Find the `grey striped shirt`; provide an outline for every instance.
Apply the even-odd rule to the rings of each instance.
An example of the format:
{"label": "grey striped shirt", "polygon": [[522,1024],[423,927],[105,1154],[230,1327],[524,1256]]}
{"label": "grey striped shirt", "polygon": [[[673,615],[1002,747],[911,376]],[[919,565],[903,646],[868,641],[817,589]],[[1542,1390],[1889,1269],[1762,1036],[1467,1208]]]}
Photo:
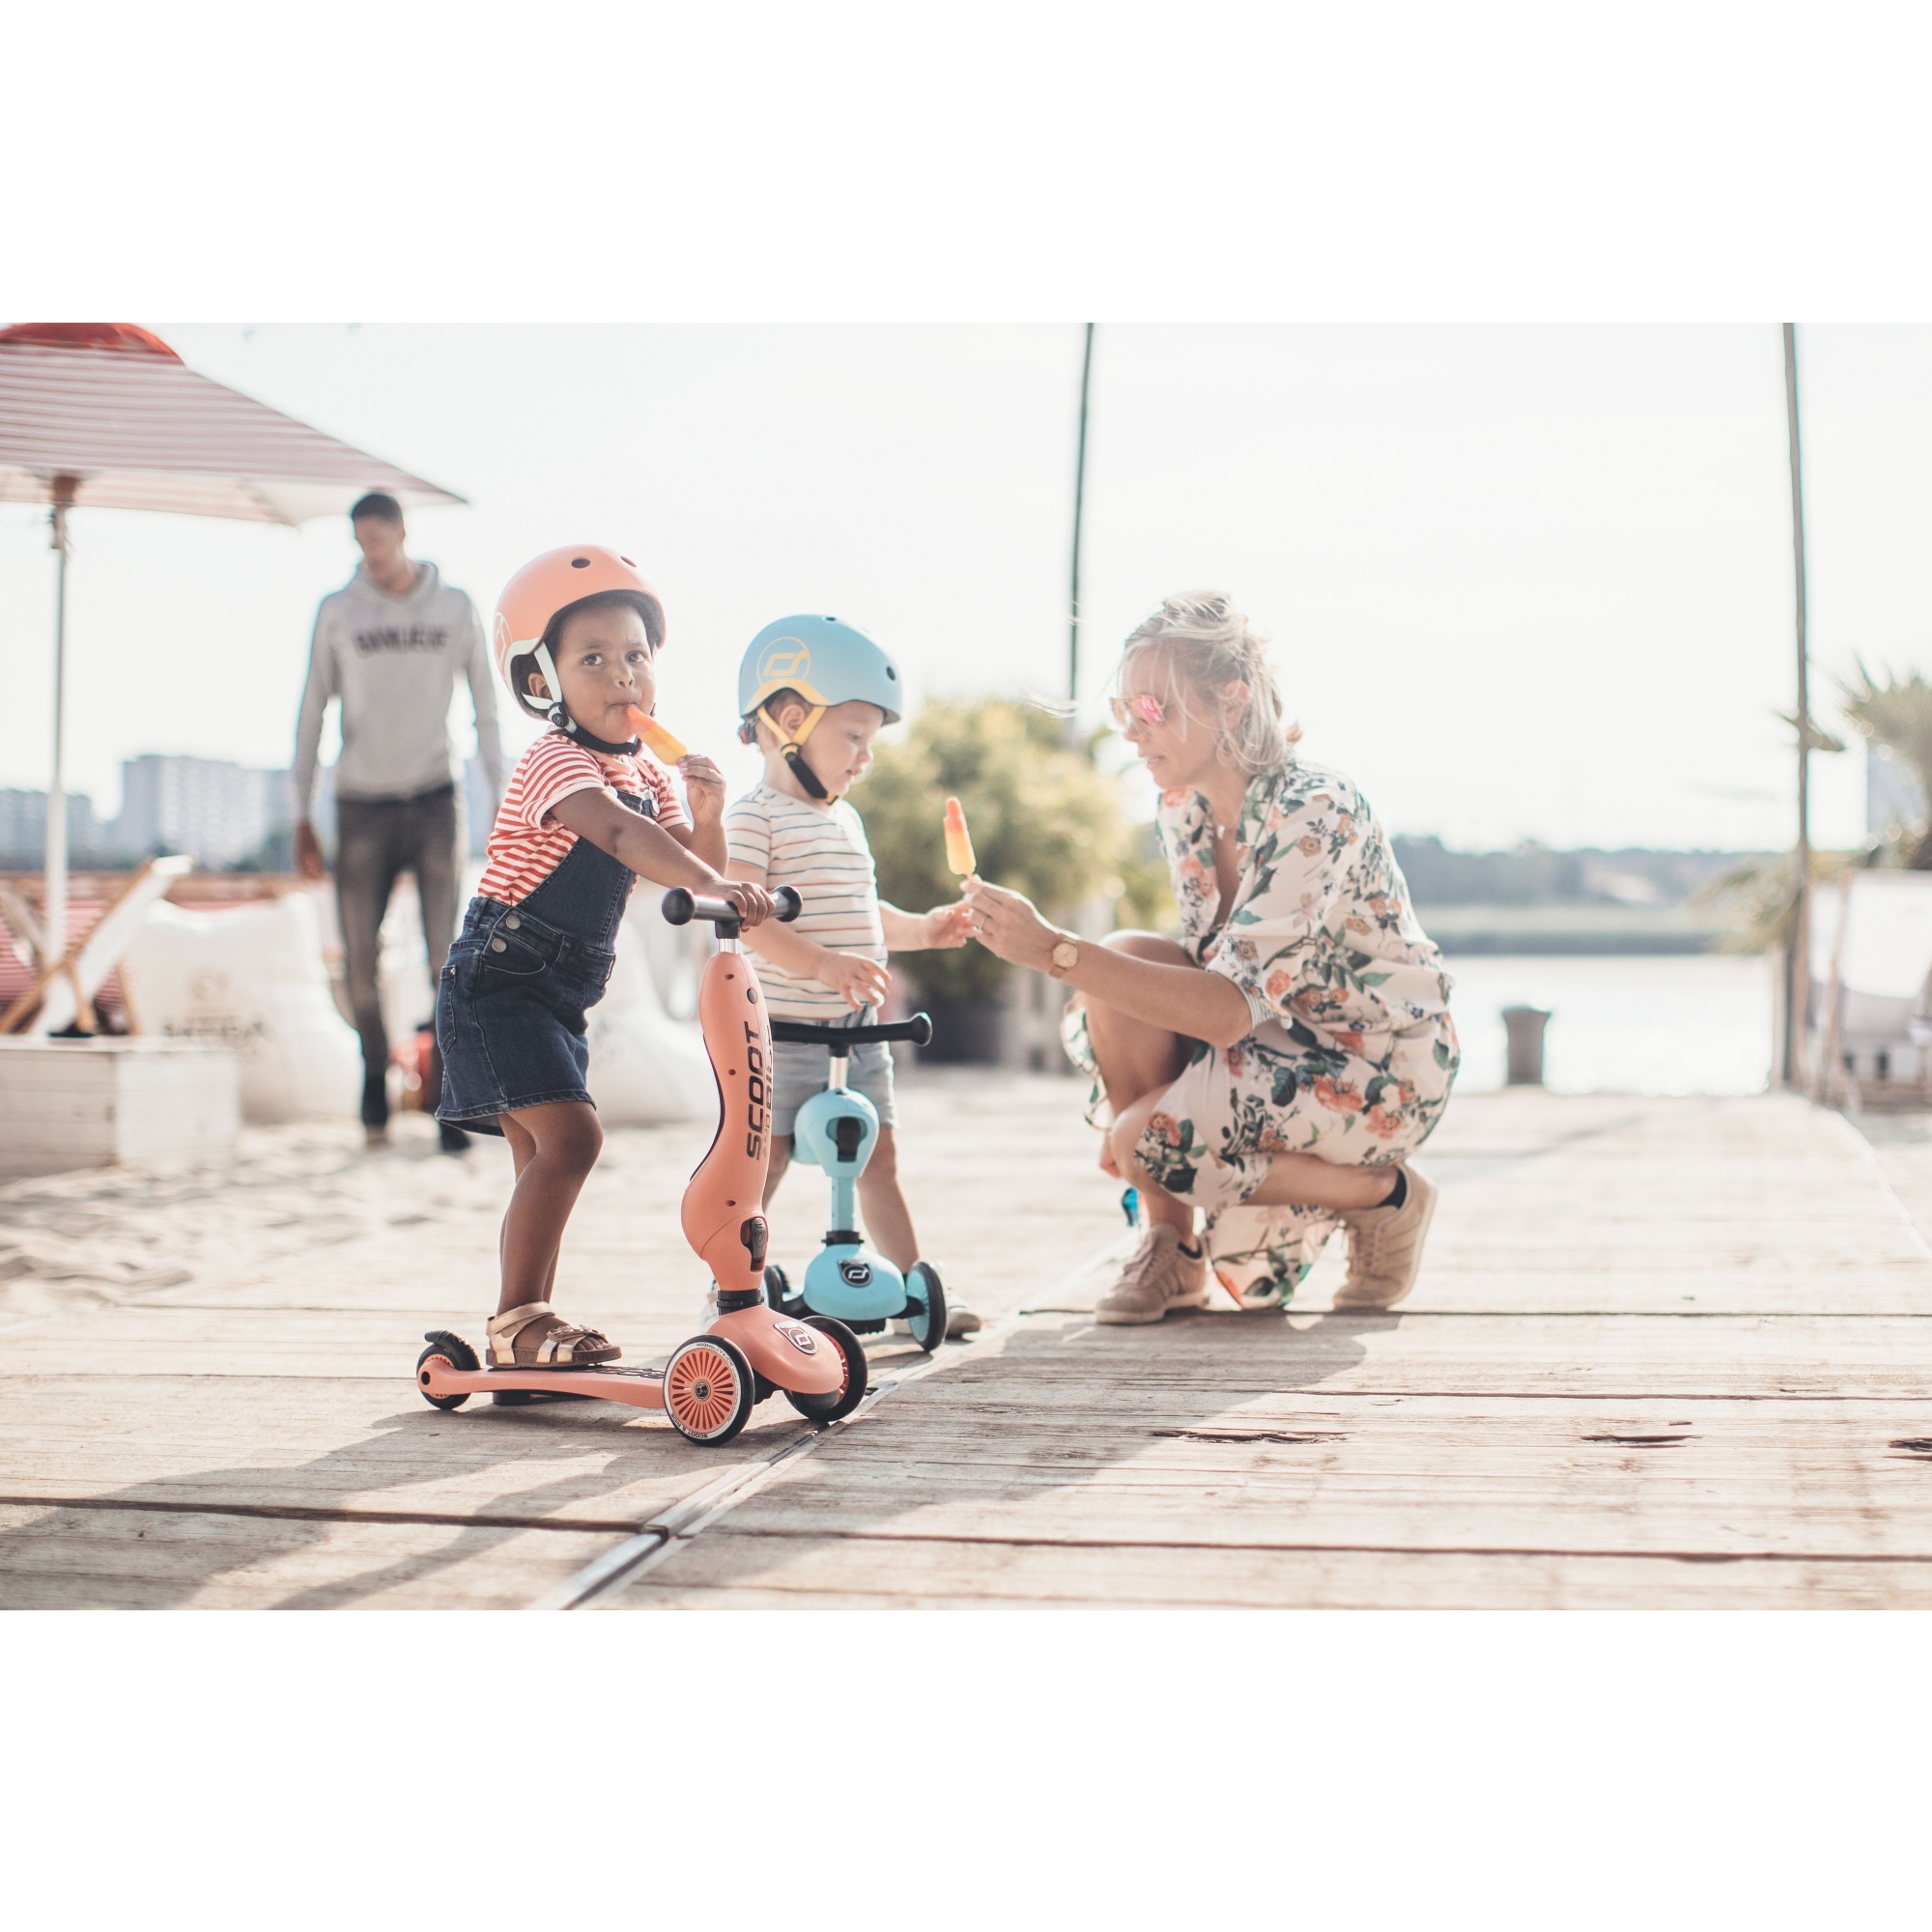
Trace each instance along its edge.
{"label": "grey striped shirt", "polygon": [[[832,804],[797,799],[761,784],[730,807],[725,817],[729,861],[753,871],[769,887],[790,886],[800,892],[805,908],[791,929],[825,947],[886,961],[887,952],[880,916],[874,865],[860,815],[844,799]],[[819,980],[798,977],[760,955],[755,963],[770,1012],[781,1017],[814,1021],[837,1020],[852,1014],[843,997]]]}

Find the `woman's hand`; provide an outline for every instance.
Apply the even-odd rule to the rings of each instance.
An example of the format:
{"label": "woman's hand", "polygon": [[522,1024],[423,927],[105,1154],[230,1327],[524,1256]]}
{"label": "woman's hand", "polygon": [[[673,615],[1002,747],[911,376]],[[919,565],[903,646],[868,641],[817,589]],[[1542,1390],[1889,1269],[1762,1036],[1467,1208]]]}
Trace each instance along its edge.
{"label": "woman's hand", "polygon": [[973,935],[973,909],[962,900],[950,905],[933,908],[923,916],[920,946],[926,951],[962,947]]}
{"label": "woman's hand", "polygon": [[1050,971],[1054,946],[1069,936],[1045,922],[1029,899],[1019,894],[974,879],[964,889],[963,897],[972,917],[973,936],[1003,961],[1039,971]]}
{"label": "woman's hand", "polygon": [[702,830],[718,824],[722,818],[725,798],[725,781],[723,773],[714,760],[704,754],[693,753],[678,761],[678,770],[685,782],[688,806],[695,829]]}

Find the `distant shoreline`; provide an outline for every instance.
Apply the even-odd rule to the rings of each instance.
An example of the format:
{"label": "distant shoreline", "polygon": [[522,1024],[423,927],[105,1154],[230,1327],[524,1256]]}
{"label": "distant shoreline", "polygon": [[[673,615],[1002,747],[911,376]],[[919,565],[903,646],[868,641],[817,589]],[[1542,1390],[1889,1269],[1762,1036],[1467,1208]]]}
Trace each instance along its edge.
{"label": "distant shoreline", "polygon": [[1723,922],[1678,906],[1634,907],[1608,905],[1424,905],[1415,908],[1422,926],[1446,954],[1642,956],[1687,955],[1719,952],[1735,928]]}

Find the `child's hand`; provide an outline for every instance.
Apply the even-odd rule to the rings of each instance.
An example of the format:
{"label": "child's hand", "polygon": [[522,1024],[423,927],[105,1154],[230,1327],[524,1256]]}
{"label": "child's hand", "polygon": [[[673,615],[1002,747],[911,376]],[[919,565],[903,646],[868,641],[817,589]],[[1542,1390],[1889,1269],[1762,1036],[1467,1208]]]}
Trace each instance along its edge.
{"label": "child's hand", "polygon": [[695,828],[708,828],[720,822],[725,800],[725,779],[713,759],[703,754],[691,753],[678,762],[678,769],[686,784],[688,806]]}
{"label": "child's hand", "polygon": [[755,926],[772,915],[774,908],[773,896],[767,889],[746,881],[720,881],[720,895],[737,907],[743,925]]}
{"label": "child's hand", "polygon": [[923,947],[937,950],[963,946],[972,935],[972,908],[962,900],[950,905],[933,908],[923,916]]}
{"label": "child's hand", "polygon": [[886,965],[863,955],[827,949],[825,957],[814,977],[842,996],[853,1009],[883,1005],[889,988],[889,974]]}

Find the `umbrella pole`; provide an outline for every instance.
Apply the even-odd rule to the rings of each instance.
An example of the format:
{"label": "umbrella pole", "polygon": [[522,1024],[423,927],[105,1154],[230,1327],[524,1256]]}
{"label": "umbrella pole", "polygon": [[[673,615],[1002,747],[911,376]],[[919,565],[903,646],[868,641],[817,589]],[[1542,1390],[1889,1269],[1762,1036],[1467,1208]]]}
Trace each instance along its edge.
{"label": "umbrella pole", "polygon": [[1795,919],[1792,938],[1783,1075],[1786,1085],[1801,1091],[1807,1085],[1811,983],[1810,934],[1812,897],[1808,780],[1811,728],[1808,693],[1807,605],[1797,351],[1794,324],[1782,325],[1791,492],[1795,583],[1797,776],[1797,819],[1793,860],[1796,882]]}
{"label": "umbrella pole", "polygon": [[52,545],[57,554],[54,671],[52,775],[47,797],[43,924],[47,953],[40,962],[43,972],[54,965],[67,951],[68,847],[64,769],[64,705],[68,544],[67,518],[78,480],[71,476],[56,477],[51,517]]}

